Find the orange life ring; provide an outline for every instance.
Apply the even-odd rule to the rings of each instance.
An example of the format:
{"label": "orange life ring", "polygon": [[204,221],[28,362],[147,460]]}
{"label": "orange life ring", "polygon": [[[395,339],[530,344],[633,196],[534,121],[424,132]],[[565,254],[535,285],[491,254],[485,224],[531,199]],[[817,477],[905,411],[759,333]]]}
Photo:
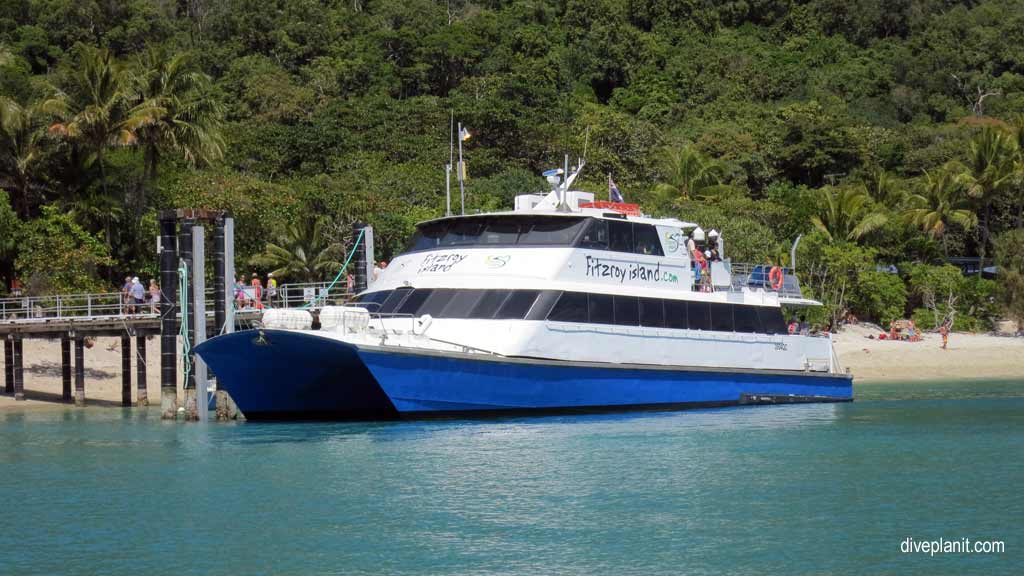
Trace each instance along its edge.
{"label": "orange life ring", "polygon": [[771,268],[769,275],[769,281],[772,289],[777,291],[780,290],[783,285],[784,281],[784,276],[782,268],[778,266],[775,266]]}

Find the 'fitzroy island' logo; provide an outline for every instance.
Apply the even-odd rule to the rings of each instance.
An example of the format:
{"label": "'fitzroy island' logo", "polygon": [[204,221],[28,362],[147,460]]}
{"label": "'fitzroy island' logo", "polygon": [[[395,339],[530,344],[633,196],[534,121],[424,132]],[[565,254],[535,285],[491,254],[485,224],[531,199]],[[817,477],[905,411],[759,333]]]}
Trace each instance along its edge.
{"label": "'fitzroy island' logo", "polygon": [[504,256],[490,256],[486,257],[485,264],[487,268],[496,269],[504,267],[510,260],[511,256],[506,255]]}

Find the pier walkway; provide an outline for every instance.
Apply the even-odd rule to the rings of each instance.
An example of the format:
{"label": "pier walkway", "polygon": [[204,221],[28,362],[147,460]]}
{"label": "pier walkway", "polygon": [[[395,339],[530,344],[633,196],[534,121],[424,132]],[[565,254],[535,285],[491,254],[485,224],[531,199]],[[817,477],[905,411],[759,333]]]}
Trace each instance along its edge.
{"label": "pier walkway", "polygon": [[[72,294],[0,299],[0,337],[4,343],[4,392],[18,399],[24,399],[24,368],[23,339],[61,340],[62,401],[85,405],[85,358],[86,340],[98,337],[120,337],[122,358],[122,406],[132,405],[132,356],[135,356],[137,405],[148,404],[146,385],[146,338],[160,333],[162,317],[159,308],[146,303],[134,310],[122,301],[121,293]],[[233,298],[235,329],[246,329],[258,322],[265,308],[304,308],[315,311],[324,305],[344,303],[352,296],[341,283],[332,287],[328,283],[282,284],[272,296],[265,287],[262,309],[244,301]],[[207,298],[207,334],[214,335],[221,332],[224,327],[214,325],[213,294],[211,290]],[[180,328],[180,314],[175,314],[175,326]],[[133,351],[132,338],[136,341]]]}

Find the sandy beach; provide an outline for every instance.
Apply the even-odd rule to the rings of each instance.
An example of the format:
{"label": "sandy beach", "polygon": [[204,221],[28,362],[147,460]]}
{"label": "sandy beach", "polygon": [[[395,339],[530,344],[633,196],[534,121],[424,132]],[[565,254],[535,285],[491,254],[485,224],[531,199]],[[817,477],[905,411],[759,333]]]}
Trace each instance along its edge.
{"label": "sandy beach", "polygon": [[[836,348],[841,366],[850,369],[858,382],[885,381],[927,381],[957,379],[1024,379],[1024,338],[1002,337],[983,334],[951,334],[948,350],[941,350],[941,337],[937,334],[925,334],[921,342],[878,341],[879,328],[867,325],[849,326],[835,336]],[[0,394],[0,410],[16,408],[40,409],[63,406],[61,402],[60,340],[26,340],[23,345],[26,358],[24,378],[27,401],[16,402],[10,394]],[[92,406],[119,407],[121,398],[121,355],[119,338],[98,338],[93,348],[86,350],[86,369],[85,382],[87,402]],[[159,404],[159,339],[152,336],[147,342],[147,388],[150,405]],[[137,359],[133,357],[132,398],[136,401],[135,363]],[[182,397],[179,381],[179,402]]]}
{"label": "sandy beach", "polygon": [[[0,393],[0,410],[15,408],[41,409],[64,406],[61,400],[62,385],[61,372],[61,351],[59,339],[50,340],[30,339],[23,341],[25,401],[15,401],[12,395]],[[93,347],[85,349],[85,388],[87,405],[121,407],[121,338],[97,338]],[[160,345],[158,335],[147,338],[146,357],[147,394],[150,405],[160,405]],[[134,405],[137,399],[136,366],[138,358],[132,355],[132,400]],[[179,372],[179,402],[183,399]],[[0,353],[0,366],[3,366],[3,357]],[[4,382],[0,379],[0,391]]]}

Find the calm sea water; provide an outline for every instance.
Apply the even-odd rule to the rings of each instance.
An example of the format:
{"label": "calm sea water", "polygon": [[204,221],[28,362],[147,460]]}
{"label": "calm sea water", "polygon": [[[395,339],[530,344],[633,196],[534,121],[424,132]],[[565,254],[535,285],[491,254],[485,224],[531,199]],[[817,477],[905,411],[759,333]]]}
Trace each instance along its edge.
{"label": "calm sea water", "polygon": [[[856,403],[588,416],[354,424],[171,424],[161,422],[157,411],[73,409],[0,414],[0,574],[351,574],[368,573],[481,574],[1024,574],[1024,382],[971,382],[927,385],[863,385]],[[970,538],[1004,540],[1007,552],[995,555],[902,555],[900,543],[908,537],[921,540]]]}

